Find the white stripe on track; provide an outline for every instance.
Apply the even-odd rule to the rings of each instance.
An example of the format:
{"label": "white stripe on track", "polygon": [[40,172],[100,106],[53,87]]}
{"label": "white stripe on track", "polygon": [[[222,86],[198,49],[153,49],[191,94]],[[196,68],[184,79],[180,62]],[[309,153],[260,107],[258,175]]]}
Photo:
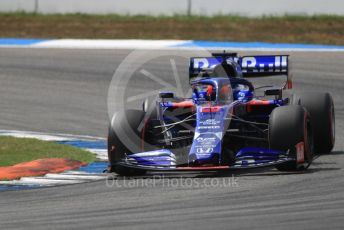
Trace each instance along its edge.
{"label": "white stripe on track", "polygon": [[84,180],[72,180],[54,179],[48,179],[44,177],[24,177],[19,180],[19,182],[24,182],[22,183],[34,185],[36,184],[49,186],[50,185],[55,185],[72,184],[87,182]]}
{"label": "white stripe on track", "polygon": [[31,45],[28,47],[37,48],[47,48],[82,49],[159,49],[181,45],[191,41],[171,40],[151,40],[129,39],[123,40],[117,39],[119,40],[97,39],[59,39],[57,40],[52,40],[40,42],[36,44]]}
{"label": "white stripe on track", "polygon": [[58,180],[41,178],[33,177],[24,177],[19,180],[7,181],[1,181],[0,184],[3,185],[24,185],[43,186],[52,186],[57,185],[72,184],[83,183],[87,181],[81,180]]}
{"label": "white stripe on track", "polygon": [[0,135],[3,136],[7,136],[26,137],[30,137],[39,139],[44,140],[58,141],[69,140],[105,140],[105,138],[92,136],[82,135],[65,134],[61,133],[49,133],[33,132],[29,131],[9,130],[0,130]]}
{"label": "white stripe on track", "polygon": [[89,151],[90,152],[95,153],[97,155],[97,159],[101,161],[108,161],[108,156],[107,149],[92,149],[86,148],[85,150]]}
{"label": "white stripe on track", "polygon": [[108,177],[105,175],[101,176],[97,175],[83,174],[59,174],[49,173],[45,175],[44,178],[53,179],[71,180],[100,180],[105,179]]}
{"label": "white stripe on track", "polygon": [[72,171],[66,171],[58,174],[75,175],[91,175],[100,176],[105,175],[107,174],[101,173],[86,172],[82,171],[74,171],[70,170]]}
{"label": "white stripe on track", "polygon": [[287,47],[283,43],[279,48],[277,44],[273,44],[277,47],[271,47],[271,44],[253,46],[249,43],[247,44],[235,45],[231,48],[231,44],[217,45],[205,45],[197,44],[197,41],[185,40],[154,40],[132,39],[120,39],[116,40],[104,39],[56,39],[54,40],[50,40],[39,42],[35,44],[25,45],[0,45],[0,48],[42,48],[65,49],[127,49],[134,50],[132,49],[155,50],[218,50],[244,51],[248,51],[295,52],[344,52],[344,48],[338,47],[333,47],[324,45],[323,47],[307,47],[306,44],[303,48],[302,44],[288,44],[292,47]]}

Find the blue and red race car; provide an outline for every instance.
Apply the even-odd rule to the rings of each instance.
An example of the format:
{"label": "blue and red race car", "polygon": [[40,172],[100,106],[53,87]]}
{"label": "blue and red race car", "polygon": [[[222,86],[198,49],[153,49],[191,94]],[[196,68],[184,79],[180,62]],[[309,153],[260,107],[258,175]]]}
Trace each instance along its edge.
{"label": "blue and red race car", "polygon": [[[273,56],[239,56],[235,53],[213,53],[211,57],[194,57],[190,59],[189,73],[192,92],[192,98],[176,98],[172,92],[161,92],[152,109],[146,100],[142,110],[129,110],[118,112],[114,115],[109,127],[108,142],[109,171],[124,175],[140,175],[150,171],[206,171],[235,170],[265,167],[275,167],[280,170],[295,170],[306,169],[311,163],[314,155],[331,151],[335,141],[335,121],[333,100],[329,93],[311,92],[306,92],[284,97],[285,90],[292,88],[292,81],[289,69],[289,56],[285,55]],[[248,79],[255,77],[275,76],[273,75],[286,75],[286,83],[281,87],[269,87],[264,90],[264,97],[256,96],[254,87]]]}

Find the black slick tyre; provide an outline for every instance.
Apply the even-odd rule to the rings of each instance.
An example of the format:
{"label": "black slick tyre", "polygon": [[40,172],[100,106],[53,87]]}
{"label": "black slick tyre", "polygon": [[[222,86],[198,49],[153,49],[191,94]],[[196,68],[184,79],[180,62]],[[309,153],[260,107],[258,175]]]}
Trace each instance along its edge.
{"label": "black slick tyre", "polygon": [[[300,106],[294,105],[289,106],[284,106],[276,108],[272,111],[269,121],[269,140],[270,148],[273,149],[285,151],[289,150],[295,152],[295,147],[299,142],[304,142],[305,152],[305,162],[309,164],[311,163],[313,156],[313,139],[311,126],[310,119],[309,115],[305,109]],[[276,167],[278,170],[285,171],[297,170],[298,166],[296,161],[294,161],[279,165]]]}

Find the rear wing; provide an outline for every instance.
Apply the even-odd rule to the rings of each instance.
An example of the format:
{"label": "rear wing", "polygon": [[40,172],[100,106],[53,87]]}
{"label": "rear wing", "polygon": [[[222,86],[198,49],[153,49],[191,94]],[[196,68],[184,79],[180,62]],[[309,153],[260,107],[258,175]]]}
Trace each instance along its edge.
{"label": "rear wing", "polygon": [[244,77],[265,76],[274,75],[287,75],[289,70],[288,67],[288,57],[290,56],[284,55],[282,56],[244,56],[240,58],[239,59],[239,64],[241,67]]}
{"label": "rear wing", "polygon": [[230,54],[222,53],[220,54],[213,54],[213,57],[193,57],[190,59],[189,72],[189,76],[190,80],[197,77],[201,77],[205,75],[204,73],[211,73],[217,65],[230,63],[234,62],[239,65],[235,68],[242,73],[243,77],[247,78],[252,77],[262,77],[279,75],[283,75],[287,76],[287,81],[284,88],[292,89],[292,78],[289,69],[290,66],[289,61],[289,55],[271,55],[249,56],[238,57],[236,54]]}

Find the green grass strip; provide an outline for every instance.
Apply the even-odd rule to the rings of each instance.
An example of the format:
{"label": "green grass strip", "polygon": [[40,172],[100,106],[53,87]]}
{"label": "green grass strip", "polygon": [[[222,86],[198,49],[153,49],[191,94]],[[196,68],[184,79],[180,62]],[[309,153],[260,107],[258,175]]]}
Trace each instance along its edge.
{"label": "green grass strip", "polygon": [[36,139],[30,138],[19,138],[4,136],[0,136],[0,166],[9,166],[17,164],[22,162],[26,162],[38,159],[47,158],[62,158],[76,160],[84,162],[91,162],[95,161],[95,155],[87,151],[69,145],[59,144],[55,142],[51,141],[44,141]]}

